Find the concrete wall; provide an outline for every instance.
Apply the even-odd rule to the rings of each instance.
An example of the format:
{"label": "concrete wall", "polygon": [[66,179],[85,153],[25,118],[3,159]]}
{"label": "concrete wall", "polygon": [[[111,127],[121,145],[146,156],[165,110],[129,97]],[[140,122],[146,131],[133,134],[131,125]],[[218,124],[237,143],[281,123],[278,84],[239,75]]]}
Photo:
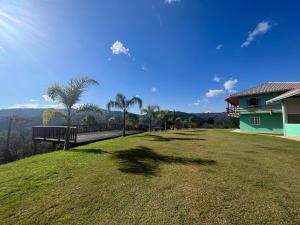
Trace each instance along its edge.
{"label": "concrete wall", "polygon": [[[256,114],[252,113],[254,114],[241,114],[240,117],[240,130],[243,132],[265,133],[283,134],[283,122],[282,113],[276,113],[271,115],[266,113],[267,114]],[[261,124],[259,125],[251,125],[250,122],[250,118],[252,117],[260,117],[260,120]]]}
{"label": "concrete wall", "polygon": [[285,132],[284,132],[286,136],[295,136],[300,137],[300,124],[289,124],[287,118],[289,114],[300,114],[300,97],[296,98],[289,98],[285,99],[283,105],[284,103],[285,121],[284,128]]}
{"label": "concrete wall", "polygon": [[285,124],[285,135],[288,136],[295,136],[300,137],[300,124]]}
{"label": "concrete wall", "polygon": [[[283,126],[282,109],[280,105],[279,106],[275,111],[274,109],[272,114],[268,111],[270,110],[263,109],[259,109],[254,112],[248,109],[247,102],[248,98],[255,97],[260,98],[261,106],[266,106],[266,101],[278,96],[281,93],[272,93],[270,94],[266,94],[254,96],[250,96],[240,97],[239,100],[239,105],[241,110],[240,117],[240,129],[242,132],[265,133],[283,134],[284,131]],[[259,117],[261,122],[260,125],[250,125],[250,118],[254,117]]]}

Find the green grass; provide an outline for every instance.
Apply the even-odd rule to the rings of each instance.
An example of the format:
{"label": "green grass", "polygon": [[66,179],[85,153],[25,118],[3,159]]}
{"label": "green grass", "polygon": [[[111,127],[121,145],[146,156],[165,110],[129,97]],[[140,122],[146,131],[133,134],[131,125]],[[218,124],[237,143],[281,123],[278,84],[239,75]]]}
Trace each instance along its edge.
{"label": "green grass", "polygon": [[231,133],[227,130],[190,130],[165,133],[148,133],[95,143],[67,151],[61,151],[35,156],[0,166],[0,224],[114,224],[118,225],[123,224],[233,224],[300,224],[300,143],[274,137]]}

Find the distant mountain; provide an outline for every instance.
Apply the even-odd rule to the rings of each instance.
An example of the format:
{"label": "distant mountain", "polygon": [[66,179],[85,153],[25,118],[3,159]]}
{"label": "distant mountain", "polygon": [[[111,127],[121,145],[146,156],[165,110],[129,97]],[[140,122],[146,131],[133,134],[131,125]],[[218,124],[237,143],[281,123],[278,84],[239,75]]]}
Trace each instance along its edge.
{"label": "distant mountain", "polygon": [[[43,112],[47,109],[43,108],[33,109],[23,108],[25,109],[4,109],[0,110],[0,133],[7,130],[8,122],[9,117],[16,116],[16,117],[20,117],[25,119],[25,123],[22,123],[22,128],[25,129],[29,129],[33,126],[37,126],[42,124],[42,116]],[[103,110],[103,115],[101,118],[102,122],[106,121],[111,117],[113,116],[120,120],[122,118],[122,114],[123,113],[114,111],[108,112],[107,110]],[[85,116],[85,115],[86,114],[82,113],[81,114],[77,114],[73,119],[72,124],[75,125],[79,123]],[[64,121],[60,119],[55,119],[50,122],[50,125],[63,125]],[[133,117],[138,117],[138,115],[132,114],[129,115]],[[97,119],[100,120],[97,114],[93,113],[95,117],[98,117]]]}
{"label": "distant mountain", "polygon": [[[0,110],[0,133],[6,131],[8,124],[8,117],[15,116],[25,118],[26,122],[22,124],[22,128],[29,129],[33,126],[40,125],[42,124],[42,115],[45,109],[4,109]],[[229,123],[230,119],[226,113],[194,113],[176,112],[177,116],[182,118],[183,120],[189,118],[187,117],[193,116],[195,122],[199,125],[206,123],[209,118],[213,118],[216,123]],[[122,118],[122,113],[114,111],[110,112],[103,110],[103,114],[102,121],[105,123],[109,118],[113,116],[120,119]],[[78,124],[85,115],[86,114],[80,114],[74,117],[73,124]],[[60,120],[52,121],[51,125],[62,125],[64,121]],[[131,117],[139,117],[139,115],[134,114],[130,114]]]}

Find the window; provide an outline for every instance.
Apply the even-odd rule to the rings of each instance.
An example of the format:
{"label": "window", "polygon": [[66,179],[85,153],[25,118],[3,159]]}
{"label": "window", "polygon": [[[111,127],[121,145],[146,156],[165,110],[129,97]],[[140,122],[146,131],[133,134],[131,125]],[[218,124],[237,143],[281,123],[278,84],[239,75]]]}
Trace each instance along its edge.
{"label": "window", "polygon": [[251,118],[250,119],[250,124],[253,125],[260,125],[261,124],[260,117],[253,117]]}
{"label": "window", "polygon": [[288,123],[291,124],[300,124],[300,114],[288,114]]}
{"label": "window", "polygon": [[249,98],[247,102],[247,106],[250,107],[256,107],[260,106],[260,104],[261,102],[259,98],[253,97],[255,98]]}

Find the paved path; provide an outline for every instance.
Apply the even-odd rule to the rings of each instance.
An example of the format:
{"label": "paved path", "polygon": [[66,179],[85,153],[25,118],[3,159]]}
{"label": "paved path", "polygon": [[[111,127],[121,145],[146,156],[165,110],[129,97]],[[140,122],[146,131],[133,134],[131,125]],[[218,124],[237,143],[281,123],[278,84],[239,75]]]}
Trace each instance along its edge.
{"label": "paved path", "polygon": [[[81,144],[86,143],[103,140],[114,138],[122,136],[122,131],[116,130],[112,131],[108,131],[98,132],[86,133],[78,134],[77,139],[77,143],[75,144]],[[126,135],[130,135],[140,133],[140,131],[137,131],[133,130],[131,131],[126,131]]]}
{"label": "paved path", "polygon": [[250,134],[261,135],[270,136],[277,137],[281,138],[286,139],[297,141],[300,141],[300,137],[290,136],[285,136],[278,134],[273,134],[269,133],[271,134],[257,133],[241,132],[240,129],[236,129],[231,132],[240,133]]}

